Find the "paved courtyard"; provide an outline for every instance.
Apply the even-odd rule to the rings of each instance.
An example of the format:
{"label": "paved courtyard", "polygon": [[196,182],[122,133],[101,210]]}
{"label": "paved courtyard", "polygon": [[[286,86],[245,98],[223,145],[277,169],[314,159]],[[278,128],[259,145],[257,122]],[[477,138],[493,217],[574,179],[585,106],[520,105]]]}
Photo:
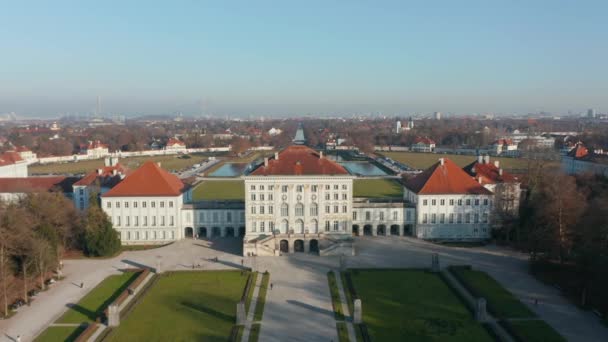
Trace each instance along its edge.
{"label": "paved courtyard", "polygon": [[[580,310],[563,298],[556,290],[537,281],[527,273],[527,255],[492,246],[472,248],[461,248],[440,246],[405,237],[361,237],[356,240],[357,257],[345,257],[347,267],[429,267],[432,253],[438,253],[443,267],[449,264],[469,264],[490,274],[515,294],[534,311],[570,341],[608,341],[608,330],[592,313]],[[200,269],[230,269],[241,267],[240,242],[236,239],[218,239],[212,243],[201,240],[190,240],[180,241],[168,246],[147,251],[125,252],[113,259],[98,259],[68,260],[64,262],[64,274],[66,278],[38,297],[31,307],[25,307],[12,319],[0,321],[0,341],[12,341],[18,335],[22,335],[22,341],[29,341],[65,311],[68,304],[76,302],[108,275],[117,274],[125,265],[155,267],[160,263],[163,270],[184,270],[200,265]],[[245,266],[252,266],[261,272],[269,270],[274,288],[268,292],[261,332],[260,341],[337,341],[326,274],[329,269],[339,267],[339,258],[300,254],[280,257],[245,258]],[[541,301],[538,306],[533,305],[534,297]],[[75,286],[84,281],[84,289]],[[220,262],[209,261],[217,256]]]}

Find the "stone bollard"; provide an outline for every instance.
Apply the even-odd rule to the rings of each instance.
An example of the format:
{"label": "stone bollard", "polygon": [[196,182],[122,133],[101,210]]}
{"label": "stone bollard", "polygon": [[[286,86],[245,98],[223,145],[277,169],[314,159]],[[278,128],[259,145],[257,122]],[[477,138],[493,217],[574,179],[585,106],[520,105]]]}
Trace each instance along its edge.
{"label": "stone bollard", "polygon": [[440,268],[439,255],[436,253],[435,252],[432,256],[432,260],[431,271],[435,273],[436,273],[440,272]]}
{"label": "stone bollard", "polygon": [[120,313],[118,305],[114,304],[113,304],[108,307],[108,326],[111,327],[115,327],[119,326],[120,322]]}
{"label": "stone bollard", "polygon": [[362,322],[362,304],[360,299],[355,299],[354,302],[354,309],[353,320],[354,324],[361,324]]}
{"label": "stone bollard", "polygon": [[486,322],[488,318],[487,316],[486,305],[486,299],[484,298],[478,298],[476,302],[475,315],[475,317],[478,322]]}
{"label": "stone bollard", "polygon": [[236,324],[239,325],[244,325],[246,321],[245,305],[243,301],[242,301],[238,303],[237,304],[237,311]]}

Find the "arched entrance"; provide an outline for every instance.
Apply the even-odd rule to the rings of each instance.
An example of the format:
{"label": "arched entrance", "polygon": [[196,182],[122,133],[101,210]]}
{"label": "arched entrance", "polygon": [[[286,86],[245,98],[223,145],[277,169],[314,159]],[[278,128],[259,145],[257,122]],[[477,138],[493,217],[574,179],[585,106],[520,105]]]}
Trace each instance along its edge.
{"label": "arched entrance", "polygon": [[245,227],[239,227],[239,236],[241,237],[245,236]]}
{"label": "arched entrance", "polygon": [[214,227],[213,226],[212,231],[211,237],[217,237],[221,236],[221,231],[219,227]]}
{"label": "arched entrance", "polygon": [[359,236],[360,232],[359,234],[359,225],[353,225],[352,228],[352,235],[355,236]]}
{"label": "arched entrance", "polygon": [[312,253],[318,253],[319,251],[319,247],[318,240],[314,239],[311,239],[309,243],[309,251]]}
{"label": "arched entrance", "polygon": [[207,236],[207,228],[205,227],[199,227],[198,231],[199,237],[200,238],[206,238]]}
{"label": "arched entrance", "polygon": [[364,226],[364,230],[363,232],[365,236],[369,236],[372,235],[372,226],[370,225],[366,225]]}
{"label": "arched entrance", "polygon": [[233,237],[235,236],[234,232],[234,228],[232,227],[227,227],[226,230],[226,237]]}
{"label": "arched entrance", "polygon": [[303,240],[295,240],[294,245],[294,251],[297,252],[304,252],[304,244]]}
{"label": "arched entrance", "polygon": [[185,237],[188,238],[193,238],[193,228],[191,227],[186,227],[185,230]]}
{"label": "arched entrance", "polygon": [[386,226],[384,225],[378,225],[377,230],[377,235],[381,236],[385,236],[386,234]]}
{"label": "arched entrance", "polygon": [[393,235],[400,235],[399,230],[400,226],[398,225],[391,225],[390,230],[390,234]]}
{"label": "arched entrance", "polygon": [[280,243],[280,251],[283,253],[288,253],[289,251],[289,244],[287,240],[281,240]]}

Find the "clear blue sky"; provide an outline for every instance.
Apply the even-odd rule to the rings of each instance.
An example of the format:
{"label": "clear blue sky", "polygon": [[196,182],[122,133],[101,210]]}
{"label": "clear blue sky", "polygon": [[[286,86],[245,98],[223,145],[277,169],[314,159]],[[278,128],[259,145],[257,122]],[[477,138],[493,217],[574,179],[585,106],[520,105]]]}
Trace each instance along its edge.
{"label": "clear blue sky", "polygon": [[13,1],[1,0],[0,9],[0,111],[39,116],[94,111],[96,95],[101,95],[104,112],[160,114],[180,111],[189,114],[204,112],[223,115],[381,112],[386,114],[436,111],[462,113],[485,112],[583,111],[591,107],[608,112],[608,1],[515,0],[441,1],[250,1]]}

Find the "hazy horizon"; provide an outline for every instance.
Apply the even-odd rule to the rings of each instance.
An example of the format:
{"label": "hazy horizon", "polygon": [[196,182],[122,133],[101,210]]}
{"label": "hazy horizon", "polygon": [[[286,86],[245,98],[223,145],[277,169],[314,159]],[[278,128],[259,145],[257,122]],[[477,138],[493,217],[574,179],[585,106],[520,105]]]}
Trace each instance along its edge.
{"label": "hazy horizon", "polygon": [[370,113],[394,114],[443,112],[460,113],[530,113],[544,111],[563,115],[570,111],[575,115],[593,107],[598,112],[608,112],[608,68],[605,61],[608,51],[608,30],[604,23],[608,3],[601,1],[540,1],[529,2],[446,1],[441,4],[407,4],[403,1],[337,2],[310,1],[301,3],[229,1],[225,2],[182,1],[167,3],[105,1],[101,3],[65,2],[4,3],[0,16],[6,30],[0,31],[0,43],[3,53],[0,65],[0,112],[32,117],[54,117],[64,114],[86,114],[95,112],[97,95],[101,97],[102,113],[134,115],[155,115],[181,112],[187,115],[241,116],[342,115]]}

